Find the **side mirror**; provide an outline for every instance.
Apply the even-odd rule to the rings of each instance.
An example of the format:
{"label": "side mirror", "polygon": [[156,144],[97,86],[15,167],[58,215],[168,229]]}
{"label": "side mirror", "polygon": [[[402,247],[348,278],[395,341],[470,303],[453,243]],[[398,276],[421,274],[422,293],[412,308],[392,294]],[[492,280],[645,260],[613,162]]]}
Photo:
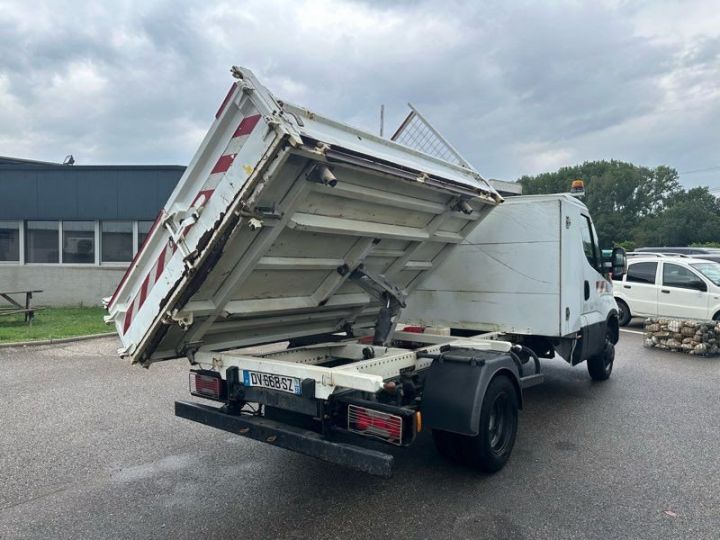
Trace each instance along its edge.
{"label": "side mirror", "polygon": [[626,253],[624,249],[620,247],[616,247],[612,250],[611,259],[611,274],[612,279],[618,280],[622,278],[627,271],[627,258]]}

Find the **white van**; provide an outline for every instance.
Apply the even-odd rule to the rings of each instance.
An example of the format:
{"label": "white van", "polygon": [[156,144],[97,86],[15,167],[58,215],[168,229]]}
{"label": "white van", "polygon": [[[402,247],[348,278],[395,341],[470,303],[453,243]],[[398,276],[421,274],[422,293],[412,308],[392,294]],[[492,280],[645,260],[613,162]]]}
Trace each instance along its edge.
{"label": "white van", "polygon": [[621,280],[613,281],[615,297],[620,313],[620,325],[627,325],[633,317],[650,317],[661,316],[681,319],[720,320],[720,264],[703,259],[657,254],[640,254],[628,258],[628,270]]}

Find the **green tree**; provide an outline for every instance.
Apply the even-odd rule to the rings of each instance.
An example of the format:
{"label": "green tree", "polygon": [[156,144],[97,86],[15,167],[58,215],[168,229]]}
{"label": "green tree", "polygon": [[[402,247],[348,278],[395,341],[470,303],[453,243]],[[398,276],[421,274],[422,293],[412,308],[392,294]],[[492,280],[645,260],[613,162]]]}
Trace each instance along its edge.
{"label": "green tree", "polygon": [[584,181],[586,194],[584,200],[592,215],[601,245],[608,246],[636,240],[637,232],[643,229],[642,223],[663,213],[670,202],[683,193],[676,170],[665,166],[660,166],[653,169],[615,160],[587,162],[570,167],[564,167],[554,173],[545,173],[535,176],[523,176],[518,180],[522,185],[524,194],[568,192],[572,181],[579,178]]}
{"label": "green tree", "polygon": [[635,236],[641,244],[661,246],[684,246],[696,243],[711,243],[720,241],[720,205],[717,199],[710,193],[706,187],[698,187],[675,194],[668,198],[666,210],[640,223],[635,232]]}

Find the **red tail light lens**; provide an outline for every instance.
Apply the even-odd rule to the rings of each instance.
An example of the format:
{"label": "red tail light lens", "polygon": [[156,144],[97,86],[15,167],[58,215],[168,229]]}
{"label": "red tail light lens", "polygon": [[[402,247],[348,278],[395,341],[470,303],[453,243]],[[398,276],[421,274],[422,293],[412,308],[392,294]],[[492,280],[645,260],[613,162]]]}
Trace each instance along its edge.
{"label": "red tail light lens", "polygon": [[401,417],[375,410],[354,405],[348,405],[348,430],[355,433],[374,438],[377,438],[389,443],[397,445],[401,445],[402,439],[402,430],[403,422]]}
{"label": "red tail light lens", "polygon": [[220,400],[222,396],[222,380],[217,374],[204,374],[192,371],[189,376],[189,385],[190,393],[193,395],[210,399]]}
{"label": "red tail light lens", "polygon": [[413,333],[424,333],[425,329],[425,327],[421,326],[405,326],[403,329],[404,332]]}

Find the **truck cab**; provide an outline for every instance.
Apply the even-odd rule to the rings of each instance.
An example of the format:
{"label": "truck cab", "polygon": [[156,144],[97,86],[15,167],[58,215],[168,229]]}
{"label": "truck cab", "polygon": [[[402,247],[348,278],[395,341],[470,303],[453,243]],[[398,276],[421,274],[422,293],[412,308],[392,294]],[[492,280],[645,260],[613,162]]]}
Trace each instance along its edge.
{"label": "truck cab", "polygon": [[590,214],[582,202],[568,194],[511,196],[486,216],[481,227],[470,233],[458,249],[448,256],[439,270],[425,279],[411,294],[403,318],[412,324],[450,328],[456,333],[466,335],[475,332],[500,332],[513,341],[531,346],[542,356],[549,358],[557,354],[573,365],[586,361],[591,375],[595,379],[607,379],[612,369],[613,347],[618,339],[618,312],[609,275],[621,276],[624,271],[623,250],[614,250],[614,262],[603,258]]}

